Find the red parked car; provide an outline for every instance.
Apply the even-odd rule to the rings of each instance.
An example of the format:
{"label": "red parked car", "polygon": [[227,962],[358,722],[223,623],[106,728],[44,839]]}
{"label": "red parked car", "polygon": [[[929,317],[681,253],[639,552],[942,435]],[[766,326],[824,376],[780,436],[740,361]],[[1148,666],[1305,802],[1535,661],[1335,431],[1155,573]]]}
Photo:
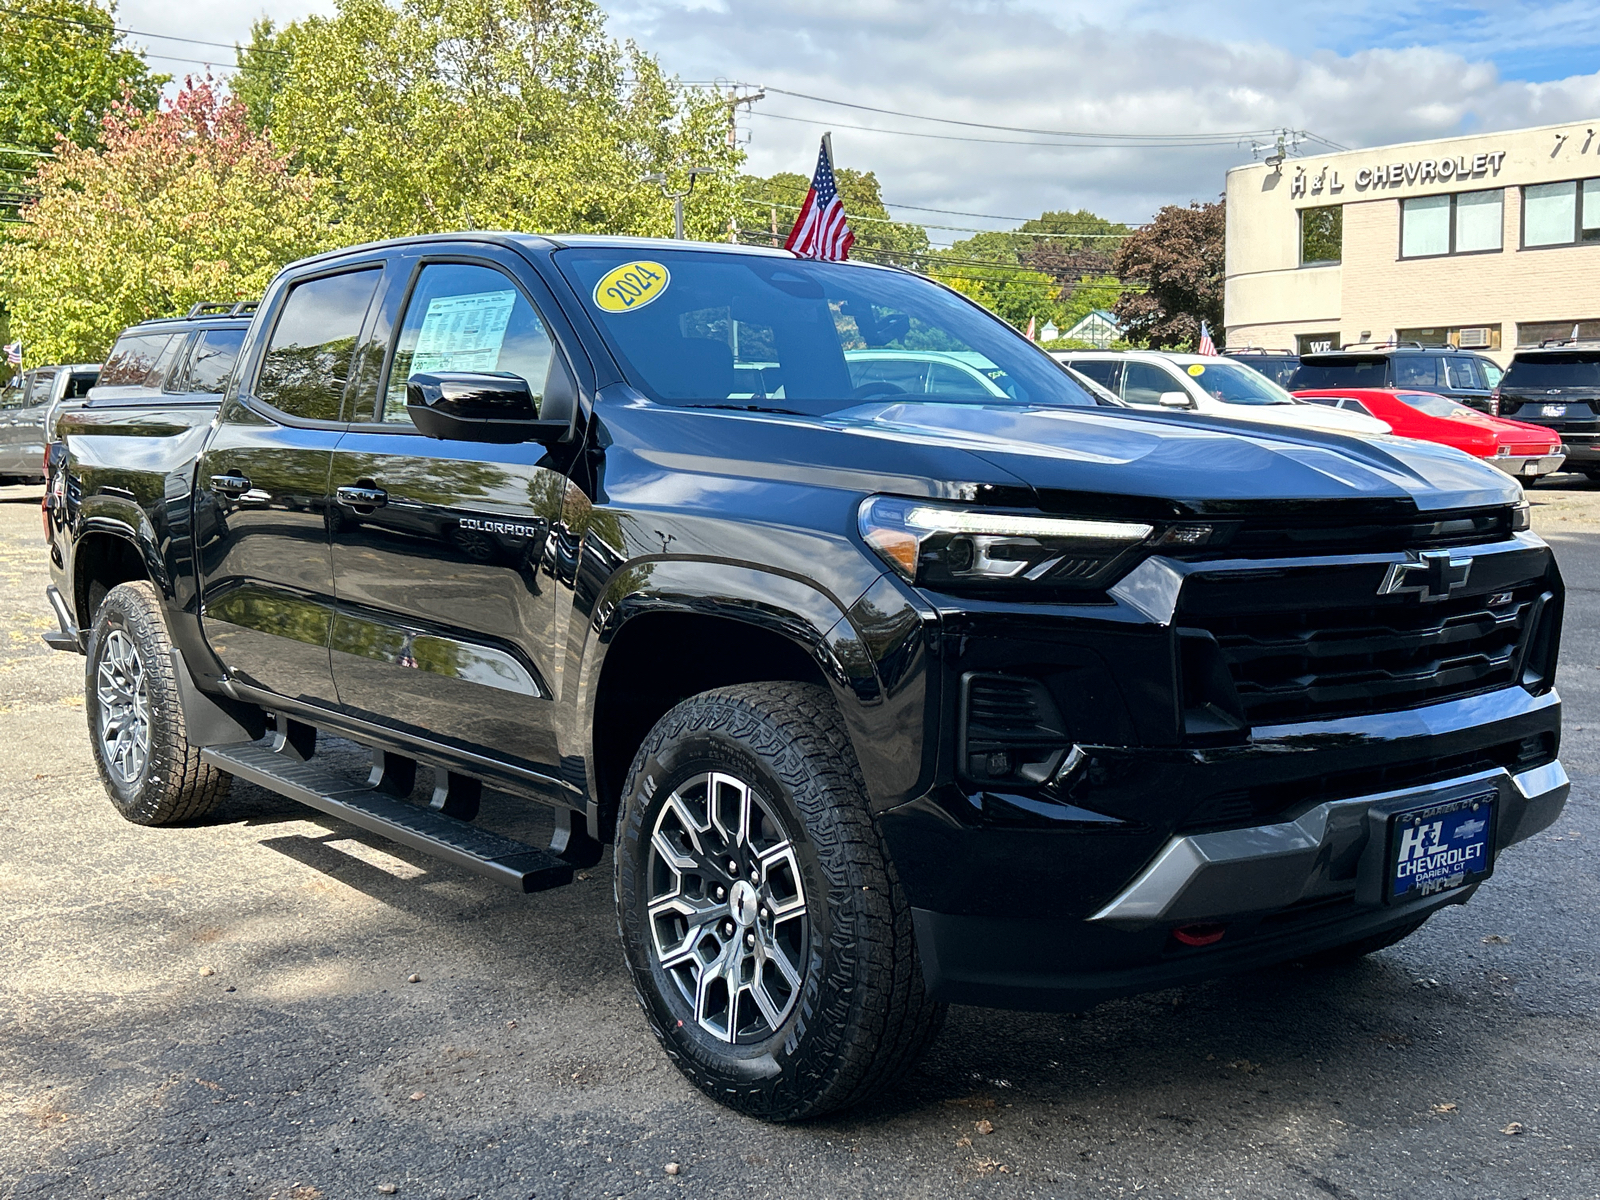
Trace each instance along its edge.
{"label": "red parked car", "polygon": [[1452,446],[1484,460],[1526,482],[1557,471],[1565,460],[1565,450],[1556,434],[1543,427],[1492,416],[1434,393],[1399,389],[1347,388],[1301,390],[1293,393],[1297,398],[1363,413],[1387,422],[1396,435]]}

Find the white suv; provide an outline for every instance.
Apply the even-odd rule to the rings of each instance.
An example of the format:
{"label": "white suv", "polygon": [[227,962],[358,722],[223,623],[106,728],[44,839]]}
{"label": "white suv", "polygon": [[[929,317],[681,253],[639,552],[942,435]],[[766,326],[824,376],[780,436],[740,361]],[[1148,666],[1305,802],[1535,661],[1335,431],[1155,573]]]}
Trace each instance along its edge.
{"label": "white suv", "polygon": [[1371,416],[1300,401],[1260,373],[1229,358],[1148,351],[1052,351],[1052,357],[1108,388],[1132,405],[1239,418],[1271,424],[1368,436],[1391,433],[1391,426]]}

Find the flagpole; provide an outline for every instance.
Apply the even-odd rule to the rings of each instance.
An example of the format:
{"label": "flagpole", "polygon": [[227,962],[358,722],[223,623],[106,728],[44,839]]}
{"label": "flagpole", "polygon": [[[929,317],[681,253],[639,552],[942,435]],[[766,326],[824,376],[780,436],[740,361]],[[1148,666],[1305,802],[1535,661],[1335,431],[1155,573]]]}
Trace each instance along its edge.
{"label": "flagpole", "polygon": [[831,170],[835,168],[835,161],[831,141],[831,131],[827,131],[822,136],[822,140],[825,147],[829,166]]}

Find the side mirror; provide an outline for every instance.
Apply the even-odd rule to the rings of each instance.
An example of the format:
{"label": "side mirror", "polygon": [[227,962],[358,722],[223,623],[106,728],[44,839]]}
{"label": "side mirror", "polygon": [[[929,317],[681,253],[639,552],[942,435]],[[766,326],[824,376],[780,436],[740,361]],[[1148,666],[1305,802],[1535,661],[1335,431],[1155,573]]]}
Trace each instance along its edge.
{"label": "side mirror", "polygon": [[571,439],[578,407],[576,383],[562,355],[553,352],[542,397],[537,396],[524,378],[507,373],[441,372],[412,374],[407,381],[407,411],[418,431],[439,439],[511,444],[533,441],[549,444]]}
{"label": "side mirror", "polygon": [[1163,407],[1187,409],[1193,407],[1191,399],[1185,392],[1179,391],[1162,392],[1158,398],[1158,404]]}

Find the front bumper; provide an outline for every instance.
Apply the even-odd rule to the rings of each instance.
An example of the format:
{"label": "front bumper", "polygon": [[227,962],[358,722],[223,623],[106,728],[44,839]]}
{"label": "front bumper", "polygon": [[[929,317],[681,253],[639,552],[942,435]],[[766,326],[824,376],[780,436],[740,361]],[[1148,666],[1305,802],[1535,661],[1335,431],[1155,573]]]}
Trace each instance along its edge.
{"label": "front bumper", "polygon": [[[1036,916],[963,916],[912,909],[918,947],[929,992],[942,1001],[1034,1011],[1081,1011],[1111,997],[1165,988],[1305,957],[1413,922],[1448,905],[1467,902],[1477,883],[1392,907],[1363,892],[1361,864],[1384,858],[1368,837],[1368,811],[1397,793],[1320,805],[1294,822],[1172,840],[1153,865],[1088,922]],[[1570,787],[1563,768],[1556,762],[1514,776],[1502,771],[1492,780],[1502,798],[1495,853],[1548,827],[1561,814]],[[1225,937],[1213,946],[1191,947],[1177,942],[1170,929],[1202,919],[1226,925]],[[1413,790],[1423,798],[1458,784],[1481,787],[1487,775]],[[1342,863],[1351,877],[1338,880]]]}
{"label": "front bumper", "polygon": [[[1386,813],[1467,790],[1497,792],[1494,854],[1552,824],[1565,806],[1569,785],[1556,753],[1560,698],[1511,688],[1404,712],[1260,729],[1249,746],[1178,752],[1094,747],[1069,805],[985,792],[962,798],[960,809],[935,794],[881,815],[884,833],[911,901],[925,979],[934,997],[951,1002],[1040,1011],[1080,1011],[1106,999],[1287,961],[1393,929],[1471,897],[1478,882],[1420,899],[1387,905],[1378,882],[1387,870]],[[1171,794],[1199,796],[1242,789],[1304,800],[1284,804],[1269,820],[1222,822],[1196,832],[1155,828],[1128,818],[1143,798],[1150,809]],[[1174,927],[1202,923],[1225,925],[1224,937],[1213,946],[1188,946],[1174,938]],[[1552,756],[1539,766],[1515,761],[1531,745]]]}

